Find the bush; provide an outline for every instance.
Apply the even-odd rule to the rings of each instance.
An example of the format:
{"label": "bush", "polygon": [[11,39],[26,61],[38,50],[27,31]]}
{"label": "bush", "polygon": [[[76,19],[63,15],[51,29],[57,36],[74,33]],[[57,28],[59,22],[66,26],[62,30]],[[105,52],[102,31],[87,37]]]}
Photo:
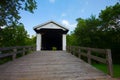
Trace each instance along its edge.
{"label": "bush", "polygon": [[52,47],[52,50],[55,51],[58,49],[56,47]]}

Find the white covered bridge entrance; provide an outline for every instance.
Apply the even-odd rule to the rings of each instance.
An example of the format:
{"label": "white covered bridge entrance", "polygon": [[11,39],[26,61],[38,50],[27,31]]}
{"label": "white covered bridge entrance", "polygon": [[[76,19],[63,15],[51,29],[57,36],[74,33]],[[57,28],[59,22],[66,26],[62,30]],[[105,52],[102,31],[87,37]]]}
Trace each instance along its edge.
{"label": "white covered bridge entrance", "polygon": [[52,50],[53,47],[57,49],[58,50],[66,50],[66,35],[68,31],[68,29],[57,23],[53,21],[50,21],[48,22],[34,27],[34,29],[37,35],[36,44],[36,49],[37,51],[44,50]]}

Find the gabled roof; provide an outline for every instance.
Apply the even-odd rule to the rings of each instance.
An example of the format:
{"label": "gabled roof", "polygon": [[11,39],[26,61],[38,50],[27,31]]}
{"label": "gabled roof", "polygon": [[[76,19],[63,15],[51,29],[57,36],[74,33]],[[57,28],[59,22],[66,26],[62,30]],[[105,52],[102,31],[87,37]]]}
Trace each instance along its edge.
{"label": "gabled roof", "polygon": [[62,25],[57,23],[58,22],[52,21],[48,21],[48,22],[38,25],[32,28],[36,31],[44,28],[42,28],[42,27],[51,23],[55,24],[56,25],[60,28],[64,30],[65,31],[69,31],[69,29]]}

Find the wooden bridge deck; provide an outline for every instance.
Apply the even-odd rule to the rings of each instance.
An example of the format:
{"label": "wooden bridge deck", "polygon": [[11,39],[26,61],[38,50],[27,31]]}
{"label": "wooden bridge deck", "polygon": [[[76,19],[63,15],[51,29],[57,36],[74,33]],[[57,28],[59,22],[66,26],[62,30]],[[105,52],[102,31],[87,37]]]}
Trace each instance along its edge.
{"label": "wooden bridge deck", "polygon": [[108,78],[109,76],[105,74],[88,64],[72,55],[63,51],[42,51],[40,52],[35,52],[32,54],[30,54],[15,60],[7,63],[0,66],[0,80],[108,80]]}

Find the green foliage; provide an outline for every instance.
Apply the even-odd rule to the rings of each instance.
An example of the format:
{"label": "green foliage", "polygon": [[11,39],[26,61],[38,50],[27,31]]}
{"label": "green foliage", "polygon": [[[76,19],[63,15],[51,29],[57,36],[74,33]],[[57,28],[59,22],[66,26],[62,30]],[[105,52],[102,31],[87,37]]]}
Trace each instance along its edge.
{"label": "green foliage", "polygon": [[9,25],[17,23],[20,18],[21,18],[19,14],[20,12],[19,11],[23,10],[33,13],[33,11],[36,7],[36,3],[35,0],[0,0],[0,26]]}
{"label": "green foliage", "polygon": [[52,50],[55,51],[58,49],[56,47],[52,47]]}
{"label": "green foliage", "polygon": [[75,29],[74,33],[77,39],[78,44],[79,46],[90,47],[94,47],[94,43],[92,41],[97,39],[99,37],[95,36],[97,37],[93,37],[97,32],[98,28],[97,27],[95,27],[100,25],[100,21],[96,18],[94,17],[96,16],[91,16],[91,17],[87,19],[83,19],[79,18],[79,21],[77,18],[78,23],[76,28]]}
{"label": "green foliage", "polygon": [[31,45],[35,46],[36,44],[36,36],[33,35],[31,38],[27,37],[25,41],[26,41],[26,45]]}
{"label": "green foliage", "polygon": [[101,11],[101,13],[100,13],[98,18],[96,18],[96,17],[92,15],[90,18],[86,19],[78,18],[77,21],[78,22],[77,26],[72,34],[68,35],[67,37],[68,45],[74,45],[88,47],[100,48],[104,48],[108,49],[107,48],[111,49],[112,53],[113,62],[116,63],[120,64],[119,57],[120,59],[120,4],[118,3],[117,3],[113,6],[106,7],[106,9]]}
{"label": "green foliage", "polygon": [[72,33],[69,35],[68,33],[67,38],[67,45],[77,45],[76,40],[76,36]]}
{"label": "green foliage", "polygon": [[35,44],[35,37],[29,38],[29,35],[28,35],[26,30],[25,30],[23,25],[19,24],[21,25],[11,26],[7,27],[1,30],[0,33],[0,47],[4,47],[15,46],[20,46],[31,45]]}
{"label": "green foliage", "polygon": [[120,63],[119,59],[120,57],[120,9],[119,11],[120,7],[120,3],[117,3],[113,6],[106,7],[106,9],[101,11],[100,15],[99,16],[100,20],[101,18],[102,25],[101,30],[104,30],[106,42],[105,40],[104,43],[106,43],[106,45],[104,45],[104,47],[109,48],[112,50],[112,56],[114,63]]}
{"label": "green foliage", "polygon": [[119,28],[120,24],[120,20],[119,22],[120,18],[120,3],[117,3],[113,6],[106,7],[106,9],[101,11],[101,14],[100,12],[99,17],[102,23],[102,29],[106,30],[107,28],[107,30],[111,28],[108,26],[114,26],[115,28],[114,27],[115,30],[118,29],[120,30],[120,26]]}

